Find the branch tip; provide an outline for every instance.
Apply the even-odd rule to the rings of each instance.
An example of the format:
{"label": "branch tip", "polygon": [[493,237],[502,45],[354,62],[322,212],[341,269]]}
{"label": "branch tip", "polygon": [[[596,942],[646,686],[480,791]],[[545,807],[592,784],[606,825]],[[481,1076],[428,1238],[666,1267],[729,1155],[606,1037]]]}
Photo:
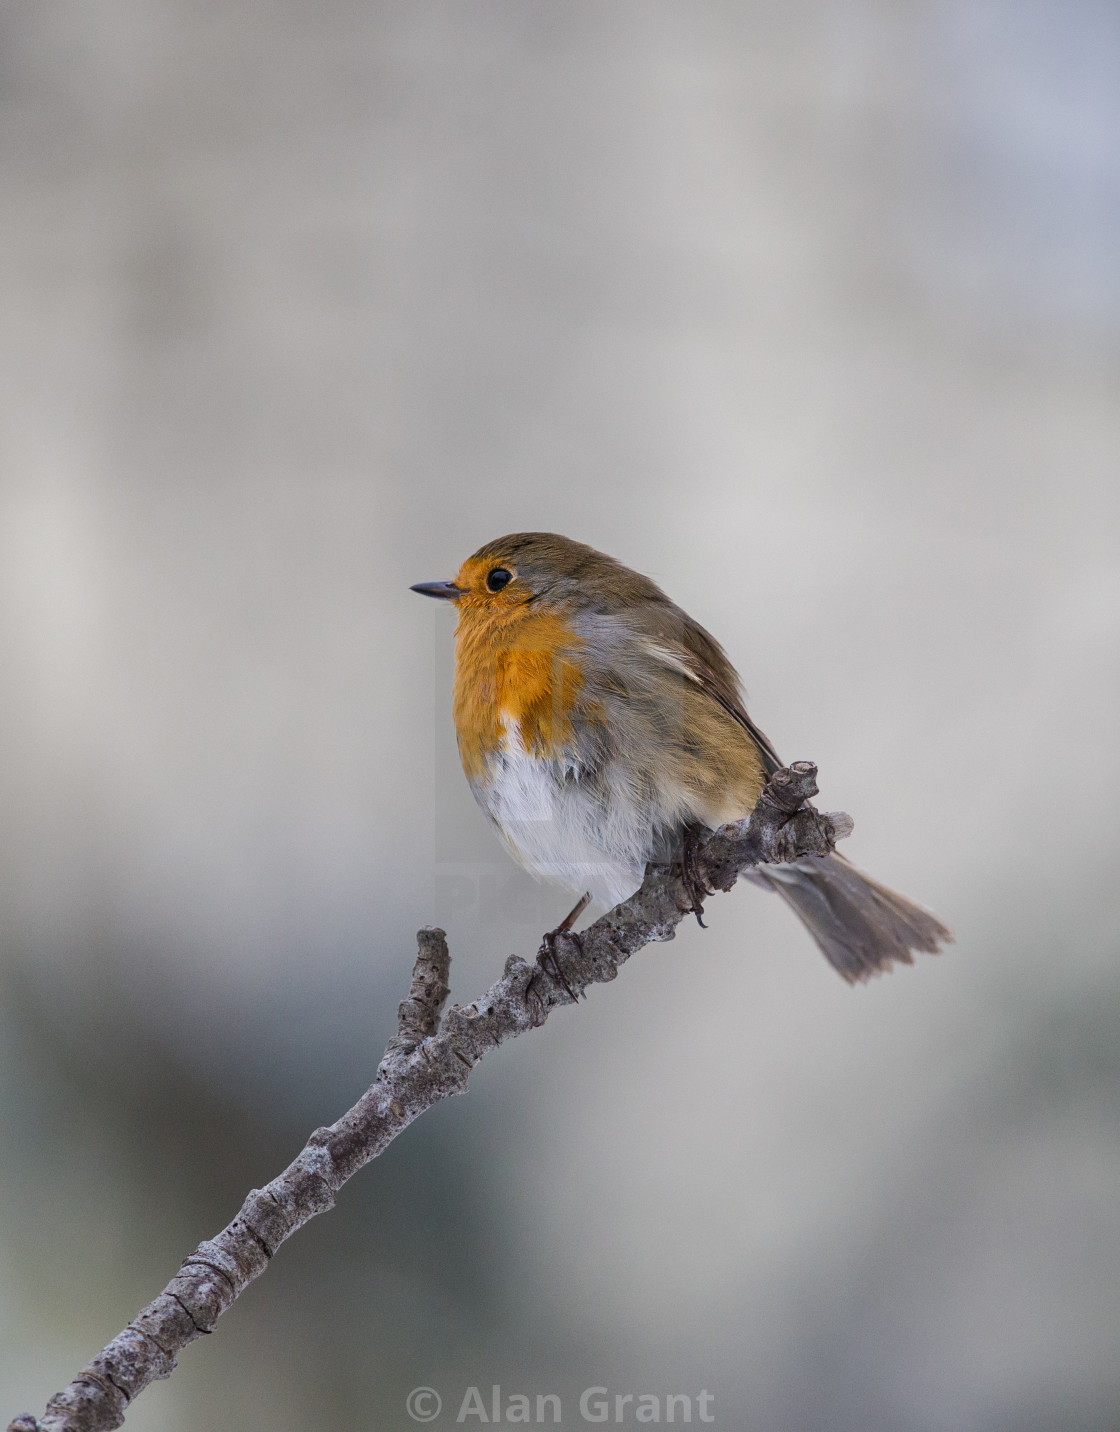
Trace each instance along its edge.
{"label": "branch tip", "polygon": [[414,966],[409,997],[398,1006],[398,1034],[389,1047],[396,1052],[411,1050],[424,1040],[438,1033],[442,1011],[450,992],[449,983],[450,954],[444,929],[433,926],[424,926],[417,933],[418,952]]}
{"label": "branch tip", "polygon": [[808,761],[799,761],[778,770],[770,778],[763,792],[760,803],[767,802],[791,814],[805,801],[818,794],[817,765]]}

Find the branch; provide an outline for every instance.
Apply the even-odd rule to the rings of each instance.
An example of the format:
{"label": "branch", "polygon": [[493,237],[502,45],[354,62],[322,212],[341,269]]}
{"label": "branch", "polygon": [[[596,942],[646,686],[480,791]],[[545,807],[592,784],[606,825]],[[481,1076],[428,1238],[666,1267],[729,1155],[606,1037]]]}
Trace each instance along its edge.
{"label": "branch", "polygon": [[[649,866],[640,889],[579,934],[561,931],[546,939],[534,965],[511,955],[501,978],[480,998],[439,1018],[448,994],[449,954],[444,930],[421,928],[409,998],[399,1006],[397,1034],[390,1040],[372,1086],[336,1124],[316,1130],[294,1162],[262,1190],[252,1190],[234,1221],[188,1256],[165,1289],[48,1404],[43,1418],[23,1414],[9,1424],[8,1432],[104,1432],[122,1425],[128,1405],[153,1380],[169,1376],[183,1347],[213,1330],[218,1319],[265,1268],[280,1245],[313,1217],[333,1206],[338,1189],[428,1108],[447,1096],[464,1092],[471,1069],[491,1048],[544,1023],[553,1008],[576,1001],[589,984],[613,981],[621,964],[648,943],[669,940],[694,903],[681,866]],[[716,888],[728,890],[749,867],[828,853],[853,827],[847,814],[821,814],[806,802],[817,792],[815,765],[802,761],[774,773],[749,819],[716,830],[695,852],[692,870]]]}

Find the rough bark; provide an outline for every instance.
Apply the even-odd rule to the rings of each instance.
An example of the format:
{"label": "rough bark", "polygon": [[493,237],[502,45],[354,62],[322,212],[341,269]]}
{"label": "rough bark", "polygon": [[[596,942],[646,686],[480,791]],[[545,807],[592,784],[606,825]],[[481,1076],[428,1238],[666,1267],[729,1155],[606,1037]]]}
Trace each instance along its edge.
{"label": "rough bark", "polygon": [[[164,1290],[61,1391],[51,1398],[42,1417],[24,1414],[10,1422],[8,1432],[102,1432],[122,1425],[129,1403],[153,1380],[171,1375],[179,1351],[214,1328],[220,1316],[265,1268],[280,1245],[314,1216],[332,1207],[339,1188],[434,1102],[465,1090],[471,1069],[491,1048],[544,1023],[553,1008],[578,1000],[589,984],[613,981],[621,964],[648,943],[669,940],[692,907],[694,893],[679,867],[650,866],[640,889],[579,934],[559,933],[545,941],[534,965],[511,955],[500,979],[475,1002],[440,1015],[448,995],[449,955],[445,932],[431,926],[420,929],[410,997],[399,1006],[398,1033],[390,1040],[372,1086],[336,1124],[315,1130],[297,1158],[265,1188],[251,1192],[232,1223],[189,1255]],[[715,888],[726,890],[750,867],[828,853],[853,827],[848,815],[819,813],[807,802],[817,791],[815,765],[801,761],[774,773],[749,819],[721,828],[697,848],[691,868]]]}

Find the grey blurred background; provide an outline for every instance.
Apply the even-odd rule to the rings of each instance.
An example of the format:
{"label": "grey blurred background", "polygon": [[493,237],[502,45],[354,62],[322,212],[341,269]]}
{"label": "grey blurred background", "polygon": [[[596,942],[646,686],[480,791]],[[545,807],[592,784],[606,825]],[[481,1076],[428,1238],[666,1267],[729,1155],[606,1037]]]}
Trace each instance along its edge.
{"label": "grey blurred background", "polygon": [[452,614],[407,592],[506,530],[557,529],[646,570],[721,639],[746,679],[753,713],[786,758],[818,761],[825,805],[856,816],[850,856],[939,911],[959,933],[952,951],[853,992],[836,978],[780,903],[744,886],[589,1000],[479,1068],[467,1098],[433,1110],[357,1180],[128,1417],[133,1429],[408,1427],[404,1395],[420,1382],[441,1390],[449,1427],[467,1385],[560,1394],[571,1426],[580,1389],[713,1395],[718,1427],[757,1432],[1103,1432],[1120,1426],[1120,1007],[1116,832],[1120,459],[1120,9],[1110,0],[631,0],[279,0],[5,0],[0,13],[0,842],[0,1413],[39,1408],[236,1208],[363,1090],[407,987],[415,927],[434,920],[451,933],[454,996],[468,1001],[568,907],[507,861],[461,782],[449,718]]}

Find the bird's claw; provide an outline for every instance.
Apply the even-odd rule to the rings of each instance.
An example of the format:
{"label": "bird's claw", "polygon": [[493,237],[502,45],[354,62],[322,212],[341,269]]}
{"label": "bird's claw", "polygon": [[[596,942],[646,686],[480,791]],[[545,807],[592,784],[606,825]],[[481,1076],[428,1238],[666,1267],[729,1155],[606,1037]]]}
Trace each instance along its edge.
{"label": "bird's claw", "polygon": [[[573,940],[582,954],[582,939],[572,928],[591,900],[590,894],[585,894],[559,925],[544,935],[537,957],[536,968],[539,973],[548,973],[552,979],[564,989],[572,1003],[578,1002],[579,996],[573,991],[560,966],[556,949],[557,936],[563,935]],[[533,988],[537,977],[535,973],[527,985],[526,994],[532,991],[543,1011],[544,1002]]]}
{"label": "bird's claw", "polygon": [[690,909],[701,928],[708,928],[702,918],[703,908],[703,900],[713,892],[704,878],[699,861],[699,849],[701,841],[701,827],[692,823],[685,829],[682,842],[680,863],[682,879],[690,900]]}

